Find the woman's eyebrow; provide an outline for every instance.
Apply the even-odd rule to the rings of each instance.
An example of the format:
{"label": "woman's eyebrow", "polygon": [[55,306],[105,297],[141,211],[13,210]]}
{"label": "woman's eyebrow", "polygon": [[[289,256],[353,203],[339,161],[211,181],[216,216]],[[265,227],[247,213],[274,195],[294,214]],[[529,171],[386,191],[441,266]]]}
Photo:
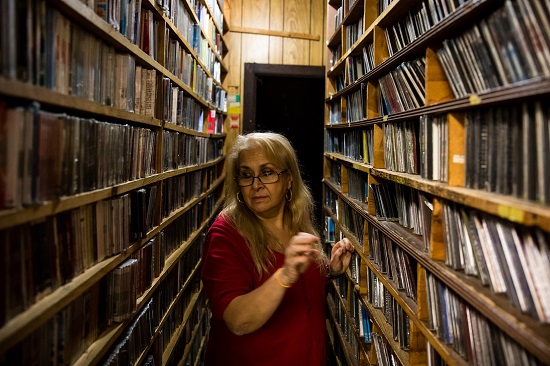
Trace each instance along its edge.
{"label": "woman's eyebrow", "polygon": [[[259,166],[259,168],[260,170],[265,168],[268,167],[272,170],[274,165],[271,163],[266,163]],[[239,169],[244,169],[253,170],[252,168],[245,165],[241,165],[240,164]]]}

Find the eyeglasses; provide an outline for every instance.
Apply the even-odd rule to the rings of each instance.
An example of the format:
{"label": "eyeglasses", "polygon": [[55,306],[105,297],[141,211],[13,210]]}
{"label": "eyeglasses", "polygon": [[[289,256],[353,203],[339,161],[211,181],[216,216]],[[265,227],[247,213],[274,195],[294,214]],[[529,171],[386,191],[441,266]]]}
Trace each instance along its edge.
{"label": "eyeglasses", "polygon": [[274,171],[266,171],[255,176],[247,174],[240,175],[234,178],[237,183],[240,187],[244,187],[249,186],[253,184],[256,178],[263,184],[270,184],[278,182],[280,175],[287,173],[289,169],[285,169],[278,173]]}

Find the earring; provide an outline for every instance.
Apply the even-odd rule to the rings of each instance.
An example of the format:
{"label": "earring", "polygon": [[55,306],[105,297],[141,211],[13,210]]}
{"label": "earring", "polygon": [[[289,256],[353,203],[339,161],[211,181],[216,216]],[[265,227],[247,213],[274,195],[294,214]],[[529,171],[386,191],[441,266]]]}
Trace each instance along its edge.
{"label": "earring", "polygon": [[292,190],[290,189],[288,189],[286,194],[285,196],[286,200],[290,202],[292,199]]}
{"label": "earring", "polygon": [[239,191],[237,194],[237,198],[238,202],[243,203],[244,203],[244,199],[239,196],[240,194],[242,197],[242,193]]}

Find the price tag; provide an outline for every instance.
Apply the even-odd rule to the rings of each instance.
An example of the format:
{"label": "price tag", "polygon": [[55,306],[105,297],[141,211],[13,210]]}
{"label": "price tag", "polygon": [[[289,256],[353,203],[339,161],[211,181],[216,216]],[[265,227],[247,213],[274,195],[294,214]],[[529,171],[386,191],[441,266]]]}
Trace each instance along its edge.
{"label": "price tag", "polygon": [[473,94],[469,96],[469,101],[471,105],[479,105],[481,103],[481,99],[477,94]]}
{"label": "price tag", "polygon": [[465,162],[465,157],[464,155],[454,154],[452,159],[453,163],[462,164],[466,163]]}

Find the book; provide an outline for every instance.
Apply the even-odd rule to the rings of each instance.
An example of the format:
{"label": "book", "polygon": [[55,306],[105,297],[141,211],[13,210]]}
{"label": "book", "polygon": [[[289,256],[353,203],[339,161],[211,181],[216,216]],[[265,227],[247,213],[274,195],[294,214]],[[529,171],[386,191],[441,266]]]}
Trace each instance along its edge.
{"label": "book", "polygon": [[216,111],[215,109],[211,109],[208,114],[207,127],[207,133],[215,133],[216,131]]}
{"label": "book", "polygon": [[[155,70],[144,69],[142,72],[145,71],[145,84],[142,80],[142,87],[143,93],[141,97],[142,102],[144,105],[144,114],[148,116],[155,117],[156,103],[156,89],[157,83]],[[143,85],[145,86],[143,89]]]}
{"label": "book", "polygon": [[536,167],[537,171],[536,188],[536,200],[543,204],[549,204],[550,202],[550,136],[549,113],[548,108],[544,108],[541,101],[536,101],[534,105],[534,118],[536,142]]}
{"label": "book", "polygon": [[25,110],[23,107],[10,107],[3,103],[0,106],[0,180],[0,209],[21,207],[22,203],[23,165],[23,156],[25,140],[24,132]]}

